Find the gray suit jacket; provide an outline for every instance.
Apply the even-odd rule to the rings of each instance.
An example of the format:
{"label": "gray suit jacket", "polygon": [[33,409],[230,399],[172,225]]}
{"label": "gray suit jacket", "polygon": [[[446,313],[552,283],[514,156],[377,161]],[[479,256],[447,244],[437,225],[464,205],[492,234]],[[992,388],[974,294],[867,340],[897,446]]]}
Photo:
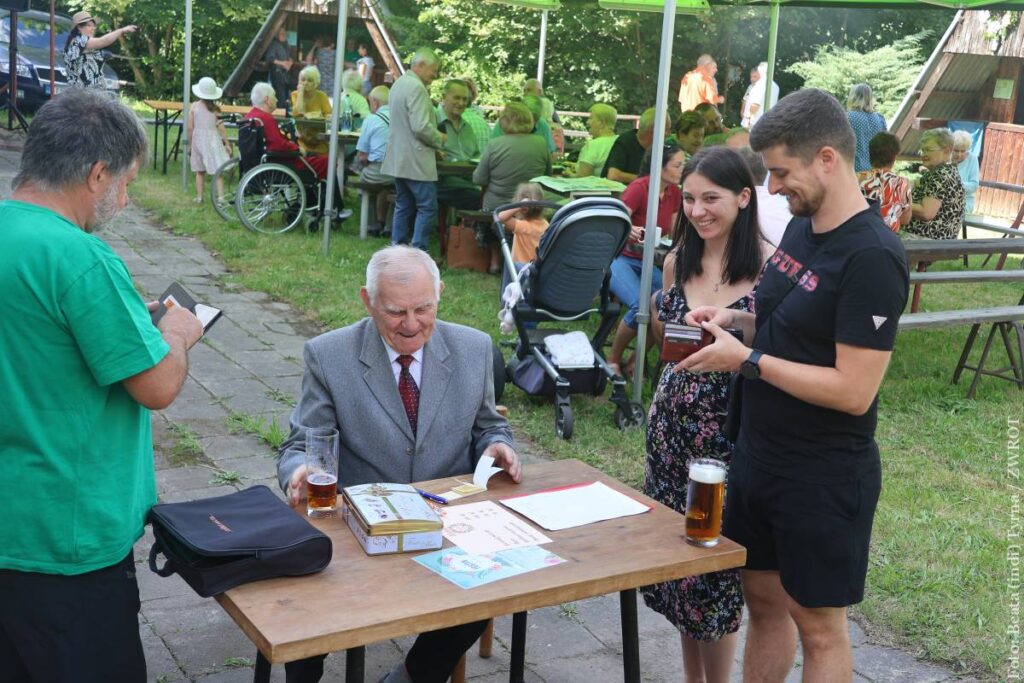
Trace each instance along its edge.
{"label": "gray suit jacket", "polygon": [[422,181],[434,181],[438,180],[435,150],[441,149],[441,139],[435,111],[423,82],[413,71],[409,70],[396,81],[390,91],[389,102],[391,120],[389,137],[381,167],[382,173],[391,177]]}
{"label": "gray suit jacket", "polygon": [[291,417],[291,432],[278,453],[278,478],[284,490],[296,468],[304,463],[306,427],[331,427],[339,429],[339,487],[376,482],[405,483],[471,473],[485,448],[496,441],[515,446],[507,421],[495,411],[491,339],[485,333],[439,320],[424,350],[417,434],[414,438],[398,392],[398,386],[382,340],[371,318],[321,335],[305,343],[304,356],[306,367],[300,399]]}

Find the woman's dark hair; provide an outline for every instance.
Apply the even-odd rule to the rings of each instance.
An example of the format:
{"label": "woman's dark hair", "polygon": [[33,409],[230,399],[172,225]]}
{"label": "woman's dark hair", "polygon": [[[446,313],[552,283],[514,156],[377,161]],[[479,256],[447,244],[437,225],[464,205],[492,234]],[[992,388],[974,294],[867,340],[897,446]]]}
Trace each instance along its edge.
{"label": "woman's dark hair", "polygon": [[[684,168],[682,176],[683,182],[693,174],[699,174],[711,182],[735,194],[741,193],[745,187],[749,190],[750,198],[746,207],[740,209],[731,230],[727,245],[723,267],[724,284],[756,279],[762,268],[762,236],[759,224],[756,187],[748,165],[738,151],[722,146],[701,149],[692,156]],[[681,284],[703,272],[701,263],[704,252],[704,242],[681,210],[677,232],[673,242],[678,242],[680,229],[682,244],[676,261],[675,272],[676,282]]]}
{"label": "woman's dark hair", "polygon": [[880,132],[871,138],[868,145],[870,162],[873,168],[884,168],[892,165],[895,161],[900,149],[900,144],[898,138],[890,133],[884,132]]}
{"label": "woman's dark hair", "polygon": [[675,127],[675,132],[678,139],[688,134],[693,129],[698,127],[705,130],[707,129],[707,121],[700,113],[695,110],[683,113],[677,121]]}
{"label": "woman's dark hair", "polygon": [[70,31],[64,47],[64,52],[66,52],[74,39],[81,35],[80,24],[76,24]]}
{"label": "woman's dark hair", "polygon": [[[663,148],[662,161],[662,169],[668,164],[670,159],[678,153],[683,151],[678,145],[670,143],[666,143]],[[641,164],[639,177],[649,176],[651,172],[652,154],[653,146],[644,153]]]}

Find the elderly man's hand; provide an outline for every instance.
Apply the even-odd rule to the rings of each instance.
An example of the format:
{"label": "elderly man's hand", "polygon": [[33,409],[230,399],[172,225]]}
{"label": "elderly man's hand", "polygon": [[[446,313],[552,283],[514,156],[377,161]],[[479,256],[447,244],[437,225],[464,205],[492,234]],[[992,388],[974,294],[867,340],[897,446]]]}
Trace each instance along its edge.
{"label": "elderly man's hand", "polygon": [[305,502],[308,497],[308,489],[306,479],[307,467],[301,464],[293,473],[288,485],[287,490],[288,502],[291,506],[296,508]]}
{"label": "elderly man's hand", "polygon": [[493,457],[496,465],[507,471],[515,483],[521,483],[521,464],[517,453],[508,445],[502,442],[496,442],[489,445],[481,455]]}
{"label": "elderly man's hand", "polygon": [[185,342],[186,349],[190,349],[203,335],[202,325],[197,317],[187,309],[181,306],[171,306],[157,324],[158,329],[165,335],[176,335],[182,337]]}

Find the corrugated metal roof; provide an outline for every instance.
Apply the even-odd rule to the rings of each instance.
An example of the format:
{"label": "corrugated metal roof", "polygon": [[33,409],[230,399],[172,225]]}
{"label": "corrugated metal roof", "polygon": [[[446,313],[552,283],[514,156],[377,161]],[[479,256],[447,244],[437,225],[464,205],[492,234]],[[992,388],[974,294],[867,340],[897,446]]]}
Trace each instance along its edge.
{"label": "corrugated metal roof", "polygon": [[[935,95],[927,99],[914,118],[953,120],[976,117],[978,97],[955,98],[955,93],[977,95],[998,67],[1001,57],[1024,57],[1019,51],[1024,43],[1024,26],[1018,25],[1002,43],[983,38],[988,11],[962,12],[956,15],[897,111],[889,130],[896,131],[902,127],[917,99],[916,95],[929,83],[941,63],[945,62],[946,66],[933,90]],[[901,155],[917,154],[921,134],[911,124],[901,141]]]}

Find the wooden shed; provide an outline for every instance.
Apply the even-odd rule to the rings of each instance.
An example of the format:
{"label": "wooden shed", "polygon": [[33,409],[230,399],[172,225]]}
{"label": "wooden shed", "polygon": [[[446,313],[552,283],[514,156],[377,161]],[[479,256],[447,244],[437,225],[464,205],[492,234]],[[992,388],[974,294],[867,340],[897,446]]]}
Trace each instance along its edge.
{"label": "wooden shed", "polygon": [[[271,42],[282,27],[296,37],[296,57],[300,62],[317,36],[328,35],[332,38],[336,35],[338,2],[319,3],[314,0],[278,0],[269,15],[224,86],[225,97],[243,97],[253,81],[266,79],[266,66],[261,60]],[[379,0],[348,0],[348,35],[367,33],[375,48],[374,58],[377,64],[374,82],[389,82],[399,77],[404,71],[394,41],[383,22]],[[335,46],[341,51],[345,46]]]}
{"label": "wooden shed", "polygon": [[[898,109],[889,129],[901,140],[901,153],[911,157],[918,153],[921,131],[959,121],[977,121],[983,128],[983,142],[979,159],[981,180],[1024,185],[1024,99],[1021,88],[1024,72],[1024,28],[1020,12],[982,11],[958,12]],[[1020,195],[983,187],[977,192],[975,211],[989,216],[1012,219],[1016,216],[1020,203]]]}

